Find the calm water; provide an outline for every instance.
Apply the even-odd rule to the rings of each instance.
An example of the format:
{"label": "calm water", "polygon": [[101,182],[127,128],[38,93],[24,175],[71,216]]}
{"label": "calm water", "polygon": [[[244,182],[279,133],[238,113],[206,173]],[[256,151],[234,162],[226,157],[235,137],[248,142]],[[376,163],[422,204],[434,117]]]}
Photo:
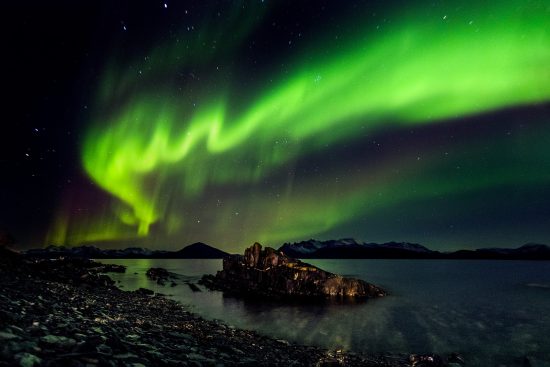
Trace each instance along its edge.
{"label": "calm water", "polygon": [[331,348],[337,347],[374,353],[391,352],[434,352],[443,354],[455,351],[462,353],[466,358],[469,366],[522,366],[524,356],[530,356],[540,361],[550,362],[550,262],[390,260],[312,260],[308,262],[332,272],[364,279],[388,289],[392,296],[357,305],[284,305],[273,303],[258,303],[225,297],[219,292],[206,291],[194,293],[185,285],[161,287],[146,279],[144,273],[150,267],[163,267],[196,282],[204,273],[214,273],[221,268],[221,260],[155,260],[101,260],[128,266],[126,274],[115,274],[113,278],[121,281],[123,289],[131,290],[143,287],[169,294],[206,318],[219,319],[237,327],[256,330],[264,334],[305,344],[318,345]]}

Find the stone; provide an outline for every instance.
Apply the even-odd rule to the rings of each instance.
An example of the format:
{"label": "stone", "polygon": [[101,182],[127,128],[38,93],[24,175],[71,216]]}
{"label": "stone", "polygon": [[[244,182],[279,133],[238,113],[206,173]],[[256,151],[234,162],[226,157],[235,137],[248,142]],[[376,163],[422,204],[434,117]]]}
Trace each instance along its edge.
{"label": "stone", "polygon": [[409,356],[409,361],[412,367],[441,367],[445,366],[445,364],[440,356],[431,354],[429,355],[421,355],[413,354]]}
{"label": "stone", "polygon": [[37,343],[31,340],[27,340],[20,342],[21,341],[15,342],[10,342],[10,349],[14,352],[26,351],[31,352],[38,352],[42,349],[38,347]]}
{"label": "stone", "polygon": [[193,283],[188,282],[186,283],[193,292],[201,292],[201,290],[197,285]]}
{"label": "stone", "polygon": [[154,293],[155,292],[149,289],[144,288],[140,288],[134,292],[143,295],[153,295]]}
{"label": "stone", "polygon": [[68,348],[73,346],[76,345],[76,341],[74,339],[62,336],[51,335],[47,335],[40,338],[40,341],[45,344],[50,346],[54,346]]}
{"label": "stone", "polygon": [[187,353],[187,358],[191,360],[195,360],[202,361],[206,360],[207,358],[202,355],[195,353],[189,353],[188,355]]}
{"label": "stone", "polygon": [[24,367],[31,367],[36,366],[41,364],[42,362],[41,358],[38,357],[32,354],[28,353],[24,352],[26,353],[19,353],[15,355],[15,359],[19,362],[19,366]]}
{"label": "stone", "polygon": [[152,280],[166,279],[168,278],[170,274],[169,273],[166,269],[162,268],[151,268],[147,270],[146,275],[146,276]]}
{"label": "stone", "polygon": [[459,366],[464,365],[466,364],[464,358],[458,353],[454,352],[450,354],[447,359],[448,365],[450,367],[454,364],[455,365]]}
{"label": "stone", "polygon": [[175,332],[169,332],[168,335],[169,335],[176,338],[183,339],[193,340],[193,337],[190,335],[185,333]]}
{"label": "stone", "polygon": [[10,332],[0,331],[0,340],[5,341],[7,341],[16,339],[20,339],[20,337]]}
{"label": "stone", "polygon": [[13,332],[23,333],[24,331],[23,329],[17,326],[13,325],[12,325],[8,328]]}
{"label": "stone", "polygon": [[125,338],[128,339],[132,340],[136,340],[140,339],[140,336],[136,334],[128,334],[130,335],[126,335]]}
{"label": "stone", "polygon": [[126,273],[126,266],[113,264],[103,264],[99,269],[99,271],[104,272]]}
{"label": "stone", "polygon": [[149,350],[145,352],[148,356],[156,359],[160,359],[164,356],[163,353],[160,352],[155,350]]}
{"label": "stone", "polygon": [[105,344],[101,344],[96,347],[96,350],[101,353],[111,355],[112,353],[112,348]]}
{"label": "stone", "polygon": [[123,353],[119,354],[113,355],[113,358],[118,359],[124,359],[137,358],[137,355],[136,355],[132,353]]}
{"label": "stone", "polygon": [[86,339],[87,336],[84,334],[80,333],[76,333],[72,336],[75,338],[79,340],[83,340]]}

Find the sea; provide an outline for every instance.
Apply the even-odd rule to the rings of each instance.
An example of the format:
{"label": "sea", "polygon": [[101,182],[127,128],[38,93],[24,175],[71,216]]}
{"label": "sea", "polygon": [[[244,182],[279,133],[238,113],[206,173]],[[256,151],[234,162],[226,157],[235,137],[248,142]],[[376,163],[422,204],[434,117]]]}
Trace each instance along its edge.
{"label": "sea", "polygon": [[[222,268],[222,260],[182,259],[108,259],[101,262],[125,265],[128,270],[123,274],[112,273],[112,277],[123,290],[133,290],[142,287],[166,294],[187,306],[189,310],[207,319],[217,319],[235,327],[253,330],[272,337],[302,344],[377,354],[430,353],[445,355],[455,352],[462,354],[467,366],[550,366],[550,262],[541,261],[431,260],[306,260],[310,263],[328,271],[346,276],[359,278],[382,287],[389,292],[389,296],[358,303],[329,303],[291,304],[268,301],[254,301],[224,296],[220,291],[209,291],[202,287],[202,292],[194,292],[181,281],[197,282],[203,274],[214,274]],[[161,286],[146,278],[145,273],[151,267],[161,267],[181,276],[177,286]]]}

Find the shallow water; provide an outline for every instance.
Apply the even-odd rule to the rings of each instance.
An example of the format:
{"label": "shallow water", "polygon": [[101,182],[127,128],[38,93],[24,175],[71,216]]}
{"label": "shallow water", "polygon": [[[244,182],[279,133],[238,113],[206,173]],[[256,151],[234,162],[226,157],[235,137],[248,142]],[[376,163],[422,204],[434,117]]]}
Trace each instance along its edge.
{"label": "shallow water", "polygon": [[337,347],[373,353],[432,352],[443,354],[457,352],[463,354],[469,366],[523,366],[525,356],[550,363],[550,262],[505,261],[407,260],[308,260],[313,264],[332,272],[363,279],[381,286],[390,292],[390,296],[360,304],[331,304],[287,305],[269,302],[254,302],[225,297],[219,292],[206,291],[195,293],[185,284],[174,287],[158,285],[145,277],[145,271],[151,267],[162,267],[194,282],[203,274],[214,273],[221,268],[221,260],[168,260],[162,259],[132,260],[101,260],[128,266],[126,274],[112,274],[123,288],[129,290],[145,287],[167,294],[187,305],[195,312],[209,319],[219,319],[237,327],[256,330],[264,334],[305,344],[318,345],[331,348]]}

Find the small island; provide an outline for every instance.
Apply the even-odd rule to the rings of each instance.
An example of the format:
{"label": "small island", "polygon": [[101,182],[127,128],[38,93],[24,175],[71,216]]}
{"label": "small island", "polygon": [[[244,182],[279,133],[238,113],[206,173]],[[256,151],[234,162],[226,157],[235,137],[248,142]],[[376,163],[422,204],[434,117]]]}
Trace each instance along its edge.
{"label": "small island", "polygon": [[363,299],[386,296],[387,292],[376,286],[359,279],[348,278],[328,272],[296,259],[287,256],[282,252],[269,247],[263,248],[258,242],[246,249],[244,255],[231,255],[224,258],[223,263],[223,270],[218,271],[216,275],[204,275],[200,282],[209,289],[220,290],[227,294],[235,295],[282,299],[317,299],[321,298],[330,299]]}

